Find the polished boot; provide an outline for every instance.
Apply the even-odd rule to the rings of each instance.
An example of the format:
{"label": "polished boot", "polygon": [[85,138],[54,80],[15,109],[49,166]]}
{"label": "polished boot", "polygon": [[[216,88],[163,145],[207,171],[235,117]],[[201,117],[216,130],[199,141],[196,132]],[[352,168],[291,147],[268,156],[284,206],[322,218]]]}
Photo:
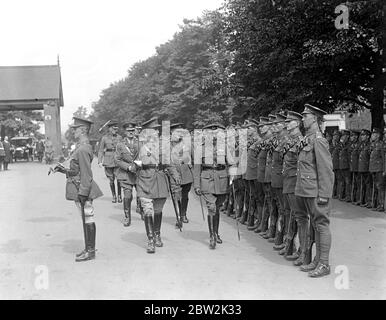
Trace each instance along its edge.
{"label": "polished boot", "polygon": [[162,212],[160,213],[154,213],[154,243],[156,247],[163,247],[163,243],[161,239],[160,232],[162,220]]}
{"label": "polished boot", "polygon": [[269,210],[268,206],[264,207],[266,208],[262,208],[262,213],[261,222],[258,228],[253,231],[256,233],[264,233],[266,232],[268,228]]}
{"label": "polished boot", "polygon": [[250,227],[251,229],[254,225],[254,215],[253,211],[249,211],[249,214],[247,220],[247,229],[250,230],[251,230]]}
{"label": "polished boot", "polygon": [[80,252],[76,254],[76,258],[77,258],[84,255],[87,251],[88,241],[89,241],[88,228],[86,226],[88,225],[85,225],[85,232],[84,230],[85,234],[85,245],[84,249]]}
{"label": "polished boot", "polygon": [[303,223],[297,223],[298,227],[298,232],[300,249],[299,247],[300,254],[299,257],[292,263],[296,266],[300,266],[306,263],[306,242],[307,228],[307,224]]}
{"label": "polished boot", "polygon": [[115,185],[114,182],[112,183],[110,183],[110,187],[112,195],[113,198],[112,203],[116,203],[117,201],[116,193],[115,189]]}
{"label": "polished boot", "polygon": [[247,220],[248,212],[249,211],[244,210],[246,211],[243,211],[240,220],[239,218],[239,223],[241,224],[245,224],[246,220]]}
{"label": "polished boot", "polygon": [[119,181],[117,181],[118,197],[118,203],[122,203],[121,190],[121,185]]}
{"label": "polished boot", "polygon": [[154,235],[154,231],[153,218],[151,215],[146,215],[144,216],[144,220],[146,231],[146,232],[148,239],[147,253],[155,253]]}
{"label": "polished boot", "polygon": [[214,232],[216,240],[216,243],[221,244],[222,244],[223,241],[222,240],[220,237],[218,232],[219,226],[220,215],[219,214],[215,214],[216,215],[212,218],[214,218],[213,222],[214,220]]}
{"label": "polished boot", "polygon": [[207,215],[208,225],[210,237],[210,241],[209,248],[211,249],[215,249],[216,245],[216,238],[214,228],[214,216]]}
{"label": "polished boot", "polygon": [[131,225],[131,199],[125,198],[123,200],[124,212],[125,216],[124,223],[123,223],[125,227],[127,227]]}
{"label": "polished boot", "polygon": [[136,212],[139,213],[141,212],[141,206],[140,201],[138,197],[136,197]]}
{"label": "polished boot", "polygon": [[277,229],[274,241],[274,245],[277,247],[282,246],[285,232],[287,224],[286,225],[287,220],[285,215],[284,214],[279,215],[279,222],[280,230],[278,227]]}
{"label": "polished boot", "polygon": [[327,264],[326,264],[319,262],[314,270],[310,271],[308,274],[309,277],[313,277],[313,278],[325,276],[329,274],[330,274],[330,266]]}
{"label": "polished boot", "polygon": [[79,256],[78,255],[74,261],[79,262],[96,259],[95,258],[95,248],[96,228],[95,223],[89,223],[85,225],[86,229],[87,241],[87,249],[84,253]]}
{"label": "polished boot", "polygon": [[315,256],[312,262],[308,264],[304,264],[300,266],[300,270],[304,272],[308,272],[313,270],[316,269],[317,266],[319,262],[317,259],[317,257]]}

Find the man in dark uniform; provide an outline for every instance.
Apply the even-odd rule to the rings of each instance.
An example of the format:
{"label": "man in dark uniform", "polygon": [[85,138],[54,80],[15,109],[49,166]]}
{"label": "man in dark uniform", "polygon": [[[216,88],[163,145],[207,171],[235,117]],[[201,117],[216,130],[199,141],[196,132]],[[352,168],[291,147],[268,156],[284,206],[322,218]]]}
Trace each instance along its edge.
{"label": "man in dark uniform", "polygon": [[343,129],[341,132],[340,145],[338,157],[339,161],[339,165],[340,181],[338,181],[338,196],[340,200],[345,201],[350,200],[351,178],[351,174],[349,168],[349,162],[350,154],[349,156],[350,148],[350,131]]}
{"label": "man in dark uniform", "polygon": [[371,195],[370,194],[371,177],[369,171],[370,149],[370,144],[369,140],[371,134],[369,130],[363,129],[361,132],[360,138],[361,144],[360,142],[359,152],[358,171],[360,179],[359,201],[355,204],[363,207],[367,207],[370,203],[370,199]]}
{"label": "man in dark uniform", "polygon": [[92,205],[93,200],[103,195],[103,194],[93,179],[91,167],[91,163],[93,159],[93,155],[92,148],[89,142],[88,135],[92,122],[78,117],[74,117],[74,124],[70,126],[74,132],[74,136],[77,141],[76,147],[69,160],[69,169],[59,165],[54,168],[54,172],[58,172],[66,174],[67,181],[66,186],[66,199],[74,201],[81,214],[83,226],[85,243],[85,249],[80,253],[76,255],[76,262],[85,261],[95,259],[95,250],[96,228],[94,217],[94,209]]}
{"label": "man in dark uniform", "polygon": [[140,200],[144,213],[144,220],[148,242],[147,253],[155,253],[155,247],[162,247],[163,243],[161,239],[161,229],[163,209],[164,205],[169,194],[169,184],[165,170],[170,175],[171,191],[177,190],[176,193],[181,192],[178,188],[180,185],[180,177],[177,171],[173,165],[164,163],[163,158],[164,153],[162,149],[162,145],[159,138],[159,129],[158,118],[154,117],[142,124],[143,129],[139,137],[139,144],[140,146],[138,160],[139,169],[137,172],[137,181],[136,179],[137,194]]}
{"label": "man in dark uniform", "polygon": [[350,139],[351,144],[350,145],[350,166],[351,180],[352,182],[350,192],[350,197],[347,202],[357,203],[356,202],[359,198],[358,199],[359,187],[360,181],[358,172],[359,152],[359,146],[360,144],[358,140],[360,133],[360,132],[356,130],[352,130],[351,132]]}
{"label": "man in dark uniform", "polygon": [[[223,243],[218,234],[220,214],[219,213],[221,204],[224,202],[226,195],[229,191],[229,177],[227,165],[225,142],[222,144],[217,140],[222,134],[225,138],[225,127],[221,124],[215,122],[204,127],[204,132],[205,142],[213,142],[213,147],[203,143],[204,150],[202,152],[202,164],[194,163],[193,175],[194,177],[194,192],[203,199],[207,208],[208,212],[207,218],[210,237],[209,249],[215,249],[217,243]],[[213,140],[207,139],[206,135],[211,135]]]}
{"label": "man in dark uniform", "polygon": [[300,267],[301,271],[308,271],[310,277],[320,277],[330,274],[329,257],[329,253],[331,245],[331,234],[329,224],[329,218],[331,207],[331,201],[334,178],[331,155],[330,155],[328,143],[320,131],[320,127],[323,117],[326,112],[307,103],[303,112],[303,122],[306,133],[304,146],[300,150],[298,163],[297,180],[295,191],[297,197],[298,209],[303,214],[309,215],[315,234],[316,255],[311,263]]}
{"label": "man in dark uniform", "polygon": [[136,172],[137,168],[134,162],[138,158],[139,147],[138,140],[135,136],[135,123],[128,122],[123,125],[123,129],[125,130],[125,138],[117,144],[114,158],[117,169],[116,173],[117,181],[122,186],[124,194],[123,205],[125,218],[123,223],[126,228],[131,225],[131,204],[133,196],[133,188],[136,182]]}
{"label": "man in dark uniform", "polygon": [[383,175],[384,167],[383,169],[384,161],[384,149],[383,142],[381,138],[381,130],[377,128],[373,128],[371,139],[371,149],[369,165],[369,171],[371,174],[372,185],[371,202],[370,201],[371,207],[374,211],[383,211],[384,199],[384,190]]}
{"label": "man in dark uniform", "polygon": [[[112,120],[107,124],[109,132],[102,137],[99,147],[98,156],[98,162],[99,166],[104,166],[106,176],[109,180],[110,187],[112,194],[113,199],[112,202],[116,204],[117,200],[115,187],[116,169],[116,165],[114,160],[114,156],[116,149],[117,144],[121,141],[121,137],[118,133],[118,123],[116,120]],[[122,202],[121,193],[121,187],[119,182],[117,182],[118,196],[118,202]]]}
{"label": "man in dark uniform", "polygon": [[[188,223],[189,221],[187,217],[187,210],[189,198],[188,198],[191,188],[193,181],[192,163],[191,154],[191,142],[190,135],[188,130],[184,129],[182,123],[176,123],[170,125],[171,133],[171,160],[179,174],[181,179],[181,198],[179,210],[181,217],[181,223]],[[178,221],[176,221],[176,227],[179,228]]]}
{"label": "man in dark uniform", "polygon": [[340,130],[334,130],[332,142],[331,153],[333,166],[334,176],[333,198],[338,198],[339,196],[338,191],[338,184],[341,180],[339,166],[339,155],[341,147],[340,141],[340,137],[341,135],[339,131]]}

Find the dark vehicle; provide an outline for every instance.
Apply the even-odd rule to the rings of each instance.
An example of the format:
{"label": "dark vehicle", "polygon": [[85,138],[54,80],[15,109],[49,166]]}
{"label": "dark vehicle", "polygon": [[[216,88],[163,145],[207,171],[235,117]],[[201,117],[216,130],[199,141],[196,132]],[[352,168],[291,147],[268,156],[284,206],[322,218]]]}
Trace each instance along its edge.
{"label": "dark vehicle", "polygon": [[30,137],[14,137],[10,139],[10,141],[12,148],[12,154],[13,159],[16,163],[18,159],[19,160],[33,161],[33,150],[34,138]]}

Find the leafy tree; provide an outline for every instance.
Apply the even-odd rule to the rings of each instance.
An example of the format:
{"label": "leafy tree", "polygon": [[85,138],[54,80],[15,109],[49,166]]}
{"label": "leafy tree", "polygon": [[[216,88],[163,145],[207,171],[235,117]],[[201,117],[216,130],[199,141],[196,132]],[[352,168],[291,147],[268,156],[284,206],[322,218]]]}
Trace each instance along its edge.
{"label": "leafy tree", "polygon": [[33,135],[37,137],[41,135],[38,131],[40,128],[39,122],[42,122],[44,120],[41,112],[35,111],[11,111],[7,112],[0,112],[1,137],[7,136],[11,137],[21,135]]}

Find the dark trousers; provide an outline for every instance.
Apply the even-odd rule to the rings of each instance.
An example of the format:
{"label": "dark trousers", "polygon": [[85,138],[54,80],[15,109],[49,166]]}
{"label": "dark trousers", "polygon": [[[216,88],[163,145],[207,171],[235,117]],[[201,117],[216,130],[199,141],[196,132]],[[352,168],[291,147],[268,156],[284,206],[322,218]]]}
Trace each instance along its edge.
{"label": "dark trousers", "polygon": [[235,204],[235,209],[236,215],[237,217],[241,216],[244,204],[245,190],[245,186],[243,180],[244,179],[239,178],[237,179],[235,179],[233,183],[234,183],[235,199],[236,203]]}
{"label": "dark trousers", "polygon": [[338,170],[340,171],[339,177],[340,175],[340,181],[338,181],[338,182],[339,188],[338,186],[339,191],[338,196],[340,200],[351,200],[351,192],[350,194],[351,188],[351,172],[347,169]]}
{"label": "dark trousers", "polygon": [[192,183],[187,183],[189,184],[185,184],[181,185],[182,190],[181,191],[181,216],[186,216],[188,204],[188,198]]}
{"label": "dark trousers", "polygon": [[370,173],[368,172],[361,172],[360,175],[360,191],[359,189],[360,199],[359,197],[360,204],[370,204],[371,200],[371,192],[372,178]]}

